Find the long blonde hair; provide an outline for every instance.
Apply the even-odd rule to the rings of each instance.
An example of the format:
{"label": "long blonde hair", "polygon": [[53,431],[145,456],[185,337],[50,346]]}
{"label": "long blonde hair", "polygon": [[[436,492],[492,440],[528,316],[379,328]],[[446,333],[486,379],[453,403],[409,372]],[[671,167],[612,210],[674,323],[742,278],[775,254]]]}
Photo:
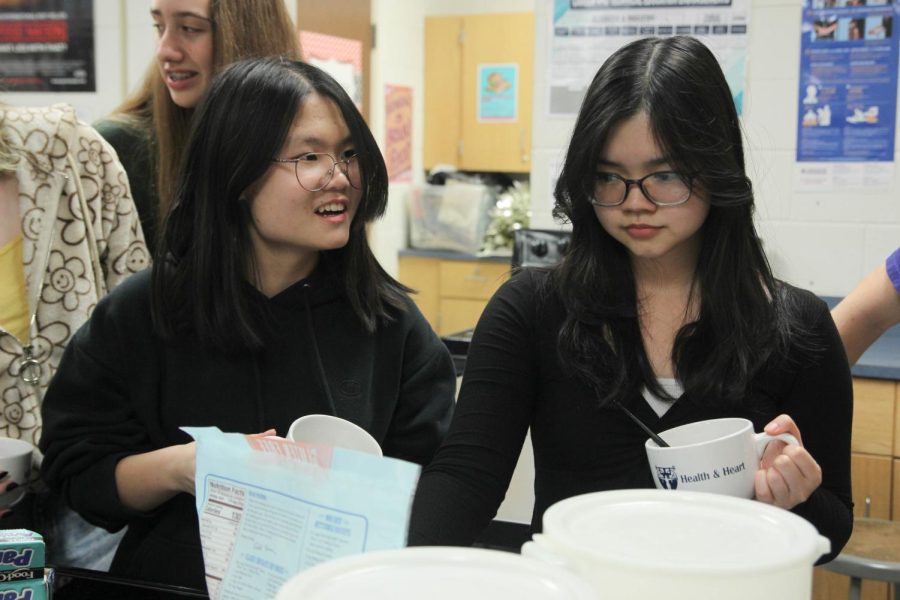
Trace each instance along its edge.
{"label": "long blonde hair", "polygon": [[15,171],[22,157],[11,144],[2,130],[2,123],[0,123],[0,174]]}
{"label": "long blonde hair", "polygon": [[[301,54],[298,36],[282,0],[211,0],[210,15],[214,30],[214,72],[241,59],[280,55],[299,60]],[[155,60],[150,64],[139,88],[114,110],[111,118],[136,125],[147,132],[155,146],[156,183],[159,200],[157,220],[161,221],[167,213],[174,191],[173,187],[189,132],[193,109],[186,109],[174,104]]]}
{"label": "long blonde hair", "polygon": [[4,105],[0,103],[0,174],[11,172],[15,171],[22,158],[22,151],[8,138],[5,124],[5,118]]}
{"label": "long blonde hair", "polygon": [[0,174],[11,173],[16,171],[20,163],[24,160],[30,163],[34,168],[43,172],[50,172],[48,165],[42,165],[36,156],[26,148],[15,143],[8,134],[8,130],[5,124],[6,118],[6,109],[9,107],[0,101]]}

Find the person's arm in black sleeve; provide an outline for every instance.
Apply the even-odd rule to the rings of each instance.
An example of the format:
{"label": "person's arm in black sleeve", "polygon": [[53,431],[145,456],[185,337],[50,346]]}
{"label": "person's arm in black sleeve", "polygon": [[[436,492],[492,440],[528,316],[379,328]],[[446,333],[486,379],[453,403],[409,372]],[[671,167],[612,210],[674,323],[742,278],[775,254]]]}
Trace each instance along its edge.
{"label": "person's arm in black sleeve", "polygon": [[437,336],[416,306],[410,301],[406,318],[411,322],[402,353],[402,378],[398,402],[383,447],[385,455],[425,465],[431,460],[446,434],[453,414],[456,385],[456,376],[451,357],[446,347]]}
{"label": "person's arm in black sleeve", "polygon": [[523,272],[505,284],[492,298],[478,323],[468,352],[464,378],[450,432],[435,458],[423,473],[414,499],[409,538],[409,545],[471,545],[494,516],[505,495],[531,420],[537,379],[532,330],[534,320],[532,275]]}
{"label": "person's arm in black sleeve", "polygon": [[[66,502],[90,522],[112,531],[118,530],[139,514],[121,503],[117,490],[115,472],[117,463],[125,456],[151,450],[146,433],[134,414],[128,396],[126,366],[133,358],[126,347],[136,344],[152,344],[151,340],[135,339],[119,329],[111,303],[112,295],[99,303],[91,318],[75,335],[64,353],[59,369],[49,387],[42,406],[43,428],[40,446],[44,454],[42,476],[50,486],[60,489]],[[130,287],[128,280],[119,289]]]}
{"label": "person's arm in black sleeve", "polygon": [[835,325],[824,304],[814,299],[816,304],[811,329],[820,349],[812,358],[804,361],[781,411],[793,417],[801,433],[804,446],[822,469],[822,483],[805,502],[791,510],[809,521],[831,542],[831,552],[820,559],[820,563],[832,560],[843,548],[850,536],[853,524],[851,478],[851,457],[850,450],[853,404],[852,379],[844,350]]}

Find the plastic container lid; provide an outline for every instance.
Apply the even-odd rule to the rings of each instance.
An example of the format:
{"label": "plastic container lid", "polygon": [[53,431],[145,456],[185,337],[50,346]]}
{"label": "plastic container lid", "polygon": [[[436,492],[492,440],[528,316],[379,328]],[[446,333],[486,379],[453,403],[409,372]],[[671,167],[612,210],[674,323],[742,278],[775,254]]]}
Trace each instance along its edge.
{"label": "plastic container lid", "polygon": [[473,548],[422,547],[369,553],[326,562],[298,574],[284,584],[277,595],[275,600],[345,600],[359,598],[371,600],[494,600],[501,597],[519,600],[593,600],[597,597],[585,581],[563,569],[511,553]]}
{"label": "plastic container lid", "polygon": [[811,564],[829,548],[830,544],[808,521],[788,511],[753,500],[696,492],[664,490],[622,490],[587,494],[560,501],[549,508],[543,516],[544,535],[554,544],[612,566],[616,565],[653,571],[669,571],[707,573],[714,571],[734,573],[789,566],[798,563]]}

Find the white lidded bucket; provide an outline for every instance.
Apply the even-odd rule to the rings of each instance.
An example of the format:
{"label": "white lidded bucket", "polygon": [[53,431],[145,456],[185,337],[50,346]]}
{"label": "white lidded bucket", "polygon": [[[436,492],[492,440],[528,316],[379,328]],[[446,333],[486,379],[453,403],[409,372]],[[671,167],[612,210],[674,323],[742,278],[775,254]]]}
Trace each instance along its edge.
{"label": "white lidded bucket", "polygon": [[752,500],[696,492],[661,490],[623,490],[587,494],[566,499],[551,506],[543,515],[543,532],[522,547],[522,554],[567,567],[590,582],[601,600],[627,598],[663,598],[667,600],[807,600],[811,597],[812,566],[819,557],[830,549],[830,543],[806,520],[788,511]]}
{"label": "white lidded bucket", "polygon": [[525,600],[596,600],[596,595],[588,584],[566,570],[511,553],[473,548],[437,547],[418,547],[356,555],[323,563],[296,575],[284,584],[276,596],[276,600],[348,600],[355,599],[378,600],[494,600],[502,599]]}

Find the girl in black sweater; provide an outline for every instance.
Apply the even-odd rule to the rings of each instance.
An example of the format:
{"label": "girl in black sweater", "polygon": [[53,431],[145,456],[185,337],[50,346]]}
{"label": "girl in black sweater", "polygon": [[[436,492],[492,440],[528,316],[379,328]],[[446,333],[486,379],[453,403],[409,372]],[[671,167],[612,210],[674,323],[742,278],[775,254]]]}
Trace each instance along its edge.
{"label": "girl in black sweater", "polygon": [[556,269],[524,271],[513,277],[491,300],[474,333],[451,432],[419,483],[409,536],[412,544],[471,544],[495,514],[504,496],[527,430],[531,428],[535,465],[535,506],[531,528],[540,530],[542,513],[553,503],[573,495],[609,489],[654,487],[643,445],[647,436],[619,409],[624,406],[657,431],[708,418],[742,415],[770,434],[792,432],[804,445],[770,444],[755,482],[756,499],[803,515],[831,540],[832,557],[840,551],[852,530],[849,440],[853,393],[847,361],[825,303],[774,278],[753,223],[754,194],[746,174],[739,121],[726,80],[713,54],[693,37],[639,39],[614,53],[598,71],[585,96],[556,190],[555,215],[572,224],[571,248]]}
{"label": "girl in black sweater", "polygon": [[204,588],[205,582],[194,497],[195,447],[180,426],[215,426],[230,432],[286,434],[292,420],[310,413],[333,414],[354,422],[372,434],[387,455],[423,464],[430,460],[450,423],[456,380],[449,353],[407,296],[406,289],[383,271],[368,246],[365,226],[383,213],[387,199],[387,176],[383,158],[358,109],[335,80],[311,65],[274,58],[239,62],[225,69],[214,81],[197,111],[176,196],[151,273],[137,275],[102,301],[68,347],[44,403],[43,470],[47,481],[61,490],[66,501],[92,523],[113,530],[129,527],[110,570],[134,578]]}

